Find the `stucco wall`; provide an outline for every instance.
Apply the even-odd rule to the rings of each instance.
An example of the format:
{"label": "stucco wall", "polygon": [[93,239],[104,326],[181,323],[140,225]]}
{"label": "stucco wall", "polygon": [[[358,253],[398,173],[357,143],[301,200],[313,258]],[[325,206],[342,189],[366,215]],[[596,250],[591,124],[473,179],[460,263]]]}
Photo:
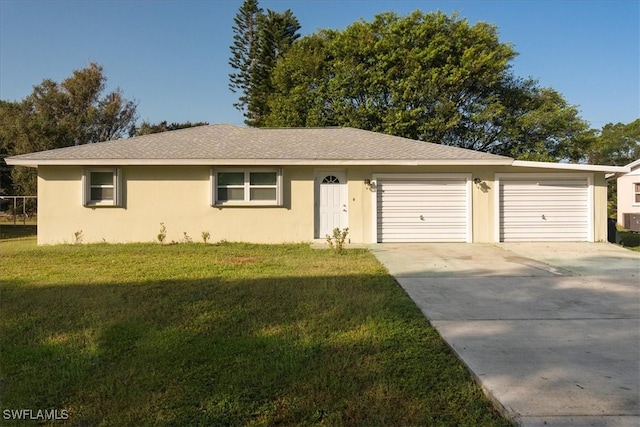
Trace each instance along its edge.
{"label": "stucco wall", "polygon": [[633,183],[640,183],[640,170],[637,170],[632,173],[622,176],[617,179],[617,221],[620,225],[624,225],[624,213],[633,213],[637,214],[640,213],[640,203],[635,203],[634,198],[634,192]]}
{"label": "stucco wall", "polygon": [[[39,204],[38,244],[70,243],[75,241],[74,233],[82,231],[82,242],[120,242],[155,241],[162,221],[167,228],[167,241],[184,241],[184,232],[195,241],[201,241],[201,233],[208,230],[212,241],[291,242],[306,242],[314,240],[314,178],[316,170],[343,170],[347,172],[349,226],[351,243],[374,242],[374,206],[372,190],[364,185],[364,179],[371,179],[373,174],[396,173],[450,173],[471,174],[473,178],[479,178],[483,183],[472,185],[473,222],[472,233],[474,242],[491,242],[495,240],[495,173],[550,173],[547,169],[512,167],[466,167],[462,166],[412,167],[347,166],[343,168],[327,167],[283,167],[284,207],[210,207],[210,167],[203,166],[122,166],[124,207],[86,207],[82,205],[81,167],[59,166],[39,167]],[[594,173],[594,241],[606,241],[606,185],[603,173]]]}
{"label": "stucco wall", "polygon": [[81,167],[39,167],[39,215],[38,244],[52,244],[75,241],[74,233],[81,230],[83,242],[119,242],[156,241],[161,222],[165,224],[167,231],[166,241],[184,241],[184,232],[195,241],[201,241],[201,232],[208,231],[213,241],[294,242],[313,240],[313,181],[311,170],[303,168],[286,168],[284,175],[284,207],[233,207],[219,208],[210,206],[210,168],[205,166],[195,167],[124,166],[122,170],[124,207],[84,207],[81,200],[82,188],[80,178],[82,171]]}

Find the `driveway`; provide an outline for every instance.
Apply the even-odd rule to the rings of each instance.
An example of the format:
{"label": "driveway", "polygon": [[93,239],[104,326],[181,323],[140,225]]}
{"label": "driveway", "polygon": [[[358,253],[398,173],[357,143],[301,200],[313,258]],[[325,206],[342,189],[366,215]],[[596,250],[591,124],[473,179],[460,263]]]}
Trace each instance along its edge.
{"label": "driveway", "polygon": [[480,382],[489,396],[506,415],[522,426],[640,426],[640,254],[606,243],[520,243],[516,244],[382,244],[370,246],[371,251],[386,267]]}

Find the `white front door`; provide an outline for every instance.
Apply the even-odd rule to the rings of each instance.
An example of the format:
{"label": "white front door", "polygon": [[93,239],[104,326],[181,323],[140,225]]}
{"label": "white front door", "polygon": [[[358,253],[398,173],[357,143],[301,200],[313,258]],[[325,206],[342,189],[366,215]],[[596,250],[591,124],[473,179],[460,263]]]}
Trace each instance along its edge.
{"label": "white front door", "polygon": [[348,201],[346,178],[346,172],[327,171],[329,172],[317,172],[315,177],[316,207],[316,230],[315,237],[320,239],[324,238],[327,234],[332,235],[334,229],[337,228],[343,229],[348,227],[347,201]]}

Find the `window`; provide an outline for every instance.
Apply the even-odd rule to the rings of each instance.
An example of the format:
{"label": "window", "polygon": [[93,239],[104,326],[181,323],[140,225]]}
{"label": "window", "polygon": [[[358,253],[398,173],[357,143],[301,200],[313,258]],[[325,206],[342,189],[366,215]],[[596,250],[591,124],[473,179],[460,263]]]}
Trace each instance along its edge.
{"label": "window", "polygon": [[640,204],[640,183],[634,183],[634,203],[639,204]]}
{"label": "window", "polygon": [[83,205],[88,206],[120,206],[121,180],[121,173],[119,168],[96,168],[94,169],[85,169],[83,172]]}
{"label": "window", "polygon": [[324,184],[339,184],[340,182],[338,178],[336,176],[332,175],[328,175],[327,177],[326,175],[322,182]]}
{"label": "window", "polygon": [[282,176],[281,171],[272,169],[240,170],[235,169],[233,170],[212,170],[211,176],[212,180],[212,205],[281,205],[282,182]]}

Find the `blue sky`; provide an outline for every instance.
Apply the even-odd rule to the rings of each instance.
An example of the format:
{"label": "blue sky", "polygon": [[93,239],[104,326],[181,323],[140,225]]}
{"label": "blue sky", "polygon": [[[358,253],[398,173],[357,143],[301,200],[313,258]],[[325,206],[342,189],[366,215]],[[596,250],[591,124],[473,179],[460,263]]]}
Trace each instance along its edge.
{"label": "blue sky", "polygon": [[[243,123],[243,115],[233,107],[236,97],[228,88],[229,60],[233,19],[243,0],[193,0],[173,1],[131,0],[62,1],[0,0],[0,100],[23,100],[45,77],[59,81],[95,61],[104,67],[109,89],[120,87],[127,98],[137,100],[140,120],[178,122]],[[361,18],[369,21],[378,13],[391,10],[403,15],[419,9],[424,12],[440,10],[448,14],[455,11],[472,24],[482,20],[497,25],[501,41],[512,43],[519,55],[512,65],[516,76],[537,78],[541,86],[550,86],[562,93],[570,104],[578,106],[582,116],[596,129],[607,123],[628,123],[640,117],[640,1],[550,0],[455,1],[291,0],[260,0],[261,7],[278,11],[291,9],[300,22],[302,35],[312,33],[321,28],[342,29]]]}

